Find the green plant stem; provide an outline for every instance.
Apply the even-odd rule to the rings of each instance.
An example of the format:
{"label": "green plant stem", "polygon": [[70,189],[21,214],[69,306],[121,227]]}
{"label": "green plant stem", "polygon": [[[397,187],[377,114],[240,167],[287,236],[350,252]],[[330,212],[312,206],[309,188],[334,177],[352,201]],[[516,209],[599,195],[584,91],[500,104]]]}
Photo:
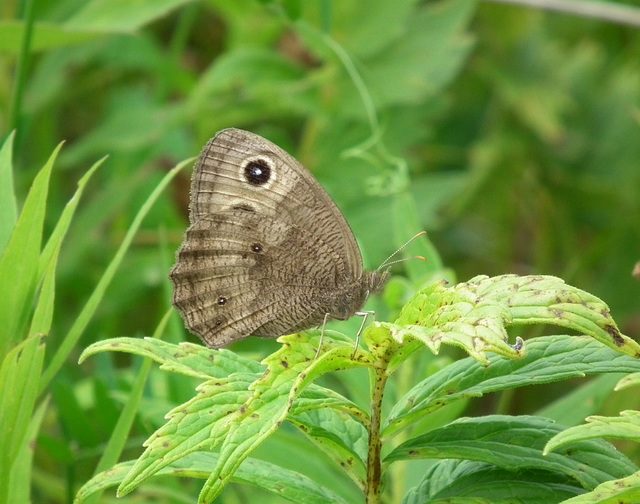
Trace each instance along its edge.
{"label": "green plant stem", "polygon": [[23,16],[24,26],[21,49],[19,58],[17,62],[16,76],[14,82],[13,94],[11,103],[9,121],[9,130],[19,130],[19,121],[22,105],[22,100],[26,79],[31,48],[34,19],[34,6],[35,0],[26,0],[24,7],[24,12]]}
{"label": "green plant stem", "polygon": [[380,436],[382,405],[384,390],[387,381],[386,364],[384,367],[376,366],[374,370],[375,374],[372,393],[372,400],[371,421],[369,431],[367,466],[366,504],[376,504],[380,502],[381,482],[381,441]]}

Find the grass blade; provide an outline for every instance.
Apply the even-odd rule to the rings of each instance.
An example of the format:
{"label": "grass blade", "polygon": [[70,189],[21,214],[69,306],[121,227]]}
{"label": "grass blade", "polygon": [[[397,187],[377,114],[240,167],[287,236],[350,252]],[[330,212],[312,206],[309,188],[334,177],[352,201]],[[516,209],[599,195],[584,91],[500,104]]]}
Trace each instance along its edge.
{"label": "grass blade", "polygon": [[70,329],[44,373],[41,382],[41,390],[45,389],[64,363],[67,357],[77,343],[102,299],[108,286],[113,278],[144,218],[167,185],[180,170],[192,163],[194,159],[188,159],[174,167],[160,182],[139,210],[115,255],[103,274],[96,287]]}

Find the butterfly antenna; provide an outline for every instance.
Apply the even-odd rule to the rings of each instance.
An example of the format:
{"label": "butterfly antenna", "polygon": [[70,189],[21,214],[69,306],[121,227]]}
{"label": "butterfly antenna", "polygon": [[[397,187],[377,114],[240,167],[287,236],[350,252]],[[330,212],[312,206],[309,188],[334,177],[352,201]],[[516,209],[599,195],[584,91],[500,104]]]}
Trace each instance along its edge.
{"label": "butterfly antenna", "polygon": [[426,258],[419,256],[414,256],[409,258],[397,259],[399,260],[390,261],[391,259],[408,246],[411,242],[417,238],[426,234],[426,231],[421,231],[423,232],[418,233],[411,238],[407,241],[399,248],[383,261],[383,262],[378,269],[381,269],[388,266],[401,262],[412,259],[421,259],[426,261]]}

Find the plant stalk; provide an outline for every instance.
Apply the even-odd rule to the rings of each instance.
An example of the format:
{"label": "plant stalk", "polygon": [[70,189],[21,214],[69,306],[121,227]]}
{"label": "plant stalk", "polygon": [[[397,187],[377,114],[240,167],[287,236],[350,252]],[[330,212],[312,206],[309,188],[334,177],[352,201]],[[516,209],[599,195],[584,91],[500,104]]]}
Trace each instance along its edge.
{"label": "plant stalk", "polygon": [[381,425],[382,403],[385,385],[387,380],[386,367],[376,366],[374,369],[375,376],[372,393],[371,419],[369,431],[367,466],[366,504],[376,504],[380,503],[381,487],[381,444],[380,433]]}

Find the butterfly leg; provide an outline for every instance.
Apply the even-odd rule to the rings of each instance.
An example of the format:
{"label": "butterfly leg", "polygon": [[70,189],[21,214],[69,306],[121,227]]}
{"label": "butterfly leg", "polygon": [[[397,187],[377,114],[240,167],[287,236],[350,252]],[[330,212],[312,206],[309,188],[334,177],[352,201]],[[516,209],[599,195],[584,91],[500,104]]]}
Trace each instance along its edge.
{"label": "butterfly leg", "polygon": [[324,318],[321,331],[320,339],[317,350],[315,355],[314,360],[318,358],[323,341],[324,337],[325,329],[327,323],[330,316],[330,314],[326,313],[324,317]]}
{"label": "butterfly leg", "polygon": [[350,359],[354,359],[359,346],[359,342],[360,336],[363,330],[367,320],[368,316],[375,316],[375,311],[356,311],[355,315],[364,317],[362,323],[356,335],[356,339],[353,353]]}

